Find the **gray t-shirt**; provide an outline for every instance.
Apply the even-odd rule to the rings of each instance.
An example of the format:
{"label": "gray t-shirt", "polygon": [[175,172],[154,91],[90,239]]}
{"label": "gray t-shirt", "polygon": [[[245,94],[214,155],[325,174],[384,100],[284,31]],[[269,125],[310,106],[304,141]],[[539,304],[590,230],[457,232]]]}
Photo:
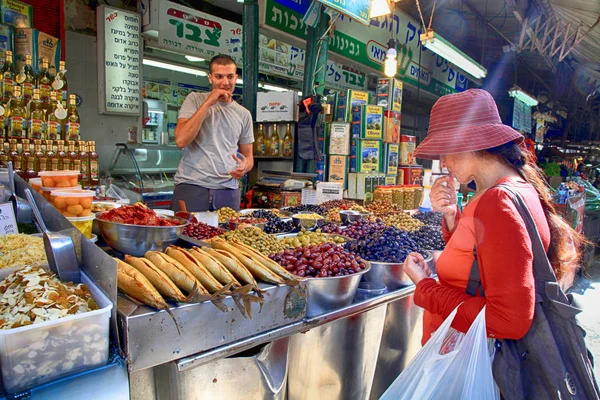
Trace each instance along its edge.
{"label": "gray t-shirt", "polygon": [[[183,154],[175,178],[175,184],[183,183],[196,185],[211,189],[238,189],[238,181],[230,176],[225,160],[231,159],[238,149],[238,144],[250,144],[254,142],[252,118],[250,112],[236,102],[224,103],[220,101],[209,109],[208,114],[201,126],[199,133],[192,142],[183,149]],[[208,97],[210,93],[200,93],[192,92],[186,98],[179,111],[179,118],[191,118]]]}

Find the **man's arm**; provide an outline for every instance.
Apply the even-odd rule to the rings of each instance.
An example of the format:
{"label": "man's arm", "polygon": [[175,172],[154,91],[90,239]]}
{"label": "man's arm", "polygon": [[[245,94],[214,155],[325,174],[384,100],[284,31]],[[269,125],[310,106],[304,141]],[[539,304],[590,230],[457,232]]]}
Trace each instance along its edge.
{"label": "man's arm", "polygon": [[246,160],[246,164],[245,173],[249,172],[253,168],[254,164],[253,149],[253,144],[241,144],[239,145],[240,151],[241,154],[245,156]]}

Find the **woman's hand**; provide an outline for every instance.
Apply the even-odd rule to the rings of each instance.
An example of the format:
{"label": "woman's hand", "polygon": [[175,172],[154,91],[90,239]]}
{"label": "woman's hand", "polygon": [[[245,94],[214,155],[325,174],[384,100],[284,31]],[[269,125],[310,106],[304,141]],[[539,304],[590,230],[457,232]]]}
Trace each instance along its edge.
{"label": "woman's hand", "polygon": [[422,280],[430,277],[432,273],[430,269],[424,259],[422,255],[414,252],[409,254],[406,259],[404,263],[404,272],[408,275],[415,285],[419,283]]}
{"label": "woman's hand", "polygon": [[452,175],[450,175],[437,179],[431,189],[430,196],[433,211],[440,212],[444,215],[449,230],[452,230],[454,226],[454,222],[458,207],[457,204],[457,196],[456,189],[454,185],[454,179]]}

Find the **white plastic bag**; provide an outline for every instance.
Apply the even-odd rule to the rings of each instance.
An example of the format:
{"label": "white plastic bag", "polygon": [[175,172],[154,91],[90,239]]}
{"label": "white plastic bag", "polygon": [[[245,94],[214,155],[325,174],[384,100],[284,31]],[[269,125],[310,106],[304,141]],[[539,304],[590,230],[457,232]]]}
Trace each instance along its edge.
{"label": "white plastic bag", "polygon": [[[407,367],[379,399],[384,400],[417,400],[438,399],[461,400],[498,400],[500,396],[492,375],[492,363],[494,351],[493,341],[487,339],[486,335],[485,312],[485,306],[466,334],[459,333],[451,328],[451,324],[457,312],[458,306],[432,336]],[[440,354],[441,345],[447,346],[449,341],[454,343],[453,350],[445,354]]]}

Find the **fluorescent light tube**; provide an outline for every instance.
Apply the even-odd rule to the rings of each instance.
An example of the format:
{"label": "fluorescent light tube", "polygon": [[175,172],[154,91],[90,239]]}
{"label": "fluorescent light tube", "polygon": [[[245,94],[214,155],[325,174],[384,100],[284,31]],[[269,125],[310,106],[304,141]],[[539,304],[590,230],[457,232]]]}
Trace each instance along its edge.
{"label": "fluorescent light tube", "polygon": [[203,58],[202,58],[194,56],[186,55],[185,57],[188,61],[193,62],[198,62],[207,61]]}
{"label": "fluorescent light tube", "polygon": [[419,36],[423,45],[432,51],[437,54],[475,78],[479,79],[484,78],[487,74],[487,70],[481,65],[447,41],[433,31],[431,30]]}
{"label": "fluorescent light tube", "polygon": [[261,88],[267,90],[279,92],[286,92],[291,90],[282,87],[266,84],[264,84],[260,83],[259,86]]}
{"label": "fluorescent light tube", "polygon": [[527,93],[518,87],[516,86],[512,86],[514,87],[509,90],[509,95],[521,101],[530,107],[535,106],[538,104],[538,100],[533,96]]}
{"label": "fluorescent light tube", "polygon": [[371,5],[369,16],[369,18],[375,18],[391,14],[391,11],[390,6],[387,0],[372,0]]}
{"label": "fluorescent light tube", "polygon": [[164,69],[181,72],[197,76],[208,76],[207,72],[197,69],[182,66],[178,65],[150,59],[144,58],[143,60],[143,64],[146,65]]}

